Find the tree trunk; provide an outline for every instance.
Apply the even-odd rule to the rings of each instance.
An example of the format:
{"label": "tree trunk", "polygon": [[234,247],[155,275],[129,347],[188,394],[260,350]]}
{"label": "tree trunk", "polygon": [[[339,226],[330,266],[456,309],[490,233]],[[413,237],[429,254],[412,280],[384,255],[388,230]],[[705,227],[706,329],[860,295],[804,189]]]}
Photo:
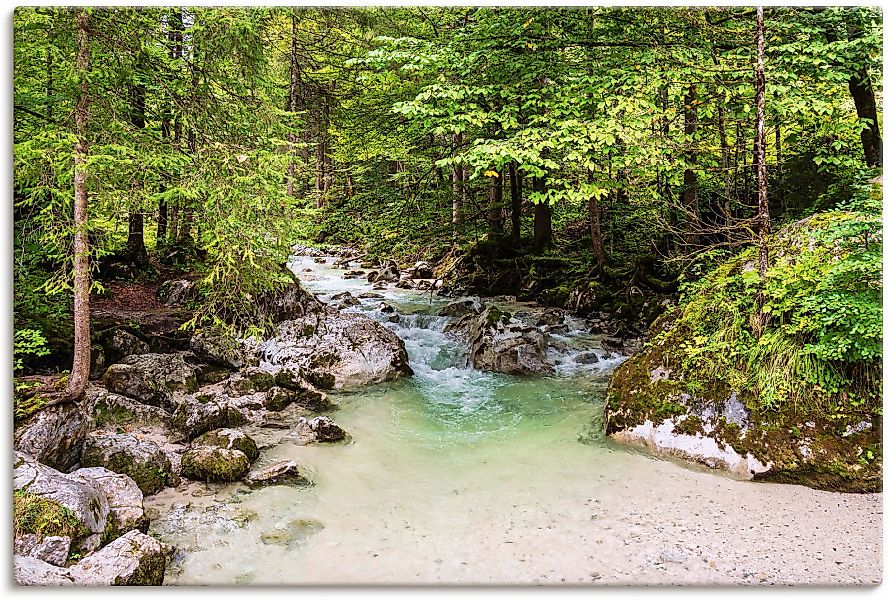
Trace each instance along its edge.
{"label": "tree trunk", "polygon": [[[291,52],[290,75],[290,85],[287,110],[292,113],[296,113],[298,106],[300,76],[297,49],[297,18],[295,8],[291,15]],[[296,146],[297,136],[295,132],[291,130],[288,136],[288,141],[290,145],[290,158],[288,166],[287,179],[287,194],[292,197],[298,195],[295,188],[296,168],[296,156],[297,150]]]}
{"label": "tree trunk", "polygon": [[[176,241],[181,244],[189,245],[193,243],[194,239],[191,234],[191,231],[194,218],[194,210],[192,206],[185,204],[180,209],[181,214]],[[189,151],[193,156],[196,152],[196,133],[194,129],[189,129],[188,136],[188,147]]]}
{"label": "tree trunk", "polygon": [[489,221],[489,239],[497,239],[503,236],[503,208],[502,204],[503,190],[503,179],[502,181],[503,170],[499,173],[495,171],[495,175],[490,178],[489,203],[488,219]]}
{"label": "tree trunk", "polygon": [[48,122],[53,122],[53,72],[54,68],[52,52],[55,34],[54,33],[54,10],[50,16],[50,23],[47,29],[47,41],[45,62],[46,74],[46,84],[45,88],[46,102],[46,118]]}
{"label": "tree trunk", "polygon": [[[688,150],[686,157],[686,167],[684,171],[683,182],[682,204],[686,217],[686,243],[694,246],[698,245],[700,229],[699,218],[698,177],[695,168],[697,164],[697,150],[693,147]],[[696,84],[690,84],[685,98],[684,121],[684,132],[687,136],[696,134],[697,128],[697,97]],[[690,143],[694,145],[694,140]]]}
{"label": "tree trunk", "polygon": [[763,8],[758,6],[756,16],[756,40],[757,56],[755,80],[756,114],[756,145],[754,160],[755,165],[758,205],[758,242],[759,246],[758,269],[760,278],[757,314],[755,320],[754,334],[760,337],[767,322],[767,315],[763,312],[765,284],[769,261],[768,242],[768,237],[770,230],[770,223],[767,193],[767,177],[765,159],[765,86],[764,63],[764,48],[765,42]]}
{"label": "tree trunk", "polygon": [[77,139],[74,158],[74,212],[73,216],[74,234],[74,343],[73,362],[66,395],[73,400],[83,397],[90,374],[91,352],[89,303],[90,280],[89,273],[88,196],[86,177],[86,167],[89,149],[88,141],[89,85],[87,77],[90,69],[89,26],[88,13],[81,7],[77,12],[77,40],[76,73],[80,81],[80,91],[75,109],[75,129]]}
{"label": "tree trunk", "polygon": [[725,125],[725,116],[723,106],[720,101],[717,106],[718,128],[721,152],[721,166],[723,173],[723,206],[725,234],[726,239],[731,239],[733,225],[732,202],[731,149],[728,143]]}
{"label": "tree trunk", "polygon": [[[601,269],[605,261],[605,257],[603,248],[598,199],[595,194],[591,194],[588,205],[589,213],[591,241],[591,246],[596,260],[597,266]],[[588,172],[588,179],[591,183],[593,179],[593,172]]]}
{"label": "tree trunk", "polygon": [[[148,264],[148,256],[144,241],[144,217],[138,206],[130,209],[126,253],[129,260],[142,268]],[[143,84],[133,83],[130,88],[130,122],[137,132],[145,127],[145,116],[146,90]],[[131,201],[141,203],[143,199],[144,181],[133,179],[133,197]]]}
{"label": "tree trunk", "polygon": [[[157,245],[159,246],[164,244],[166,240],[168,223],[168,209],[166,200],[159,200],[158,205],[157,232]],[[170,143],[171,126],[169,114],[165,113],[161,122],[161,135],[166,144]],[[162,181],[160,185],[162,192],[166,186],[166,182]]]}
{"label": "tree trunk", "polygon": [[[453,197],[452,200],[452,223],[454,226],[454,233],[456,236],[456,229],[462,222],[463,203],[462,205],[464,182],[462,178],[463,171],[460,166],[453,164],[451,173]],[[455,155],[462,144],[462,133],[455,135],[453,155]]]}
{"label": "tree trunk", "polygon": [[521,225],[522,203],[522,181],[521,174],[517,171],[515,163],[511,162],[509,167],[510,179],[511,207],[511,236],[513,241],[517,246],[521,241]]}
{"label": "tree trunk", "polygon": [[[534,221],[534,236],[533,243],[535,251],[539,252],[548,246],[552,238],[551,208],[546,201],[542,201],[535,204]],[[535,192],[541,193],[545,192],[545,178],[541,177],[535,177],[533,181],[533,188]]]}
{"label": "tree trunk", "polygon": [[870,78],[866,68],[861,67],[851,76],[848,85],[855,104],[857,115],[862,120],[868,120],[867,126],[862,129],[860,134],[866,163],[869,167],[882,166],[882,142],[878,122],[878,115],[874,93]]}

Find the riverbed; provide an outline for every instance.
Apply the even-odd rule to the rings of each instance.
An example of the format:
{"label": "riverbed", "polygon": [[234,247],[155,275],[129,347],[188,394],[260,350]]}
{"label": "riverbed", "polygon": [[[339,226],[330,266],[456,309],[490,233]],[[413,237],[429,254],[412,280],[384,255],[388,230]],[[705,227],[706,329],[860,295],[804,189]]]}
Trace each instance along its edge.
{"label": "riverbed", "polygon": [[[837,494],[797,486],[743,482],[717,472],[664,460],[612,442],[603,435],[601,417],[608,375],[625,357],[602,349],[601,336],[585,331],[583,319],[568,318],[549,354],[556,368],[554,375],[522,378],[478,371],[466,366],[465,345],[443,332],[449,318],[436,316],[449,299],[417,291],[389,288],[373,291],[365,279],[345,279],[331,258],[297,257],[291,265],[306,287],[324,301],[343,291],[381,294],[348,309],[381,321],[404,340],[415,375],[410,379],[330,396],[340,407],[329,416],[352,436],[349,444],[298,446],[284,429],[247,429],[264,449],[258,463],[295,459],[309,475],[313,485],[250,490],[241,484],[213,485],[198,483],[167,489],[145,501],[153,516],[151,533],[178,547],[165,578],[167,584],[706,584],[876,584],[882,579],[882,495]],[[500,298],[502,307],[533,320],[539,308]],[[595,353],[599,360],[577,362],[578,355]]]}

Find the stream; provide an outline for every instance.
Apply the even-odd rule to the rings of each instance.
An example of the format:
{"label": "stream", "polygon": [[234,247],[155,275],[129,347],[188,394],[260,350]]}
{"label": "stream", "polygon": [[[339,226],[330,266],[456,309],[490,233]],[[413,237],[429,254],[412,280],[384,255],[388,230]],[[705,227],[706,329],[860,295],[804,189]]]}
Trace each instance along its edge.
{"label": "stream", "polygon": [[[177,547],[165,584],[383,584],[795,583],[868,583],[880,569],[881,495],[842,495],[798,487],[742,482],[713,471],[673,463],[611,442],[603,435],[602,410],[609,373],[626,357],[609,355],[579,319],[567,318],[568,329],[549,352],[557,370],[554,376],[520,377],[477,371],[466,366],[466,347],[442,332],[449,318],[435,316],[450,299],[392,287],[376,291],[398,316],[380,310],[380,299],[366,298],[350,309],[382,322],[405,341],[414,377],[329,397],[341,407],[329,415],[353,438],[349,444],[299,446],[288,440],[288,430],[244,428],[264,448],[256,466],[283,459],[297,460],[314,483],[308,487],[274,486],[252,491],[243,484],[209,485],[198,482],[166,490],[144,501],[152,516],[151,534]],[[334,258],[295,257],[290,264],[305,286],[322,300],[345,290],[357,296],[372,289],[365,279],[343,279],[344,269],[333,269]],[[533,316],[538,307],[509,301],[497,303],[507,310]],[[601,359],[583,365],[574,358],[593,350]],[[842,523],[828,516],[842,509]]]}

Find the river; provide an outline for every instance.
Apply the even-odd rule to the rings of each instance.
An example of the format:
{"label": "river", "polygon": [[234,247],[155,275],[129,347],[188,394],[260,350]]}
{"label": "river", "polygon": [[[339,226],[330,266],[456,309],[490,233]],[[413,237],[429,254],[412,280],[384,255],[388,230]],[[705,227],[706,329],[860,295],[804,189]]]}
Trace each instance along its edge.
{"label": "river", "polygon": [[[741,482],[717,472],[679,464],[610,442],[602,433],[602,410],[609,372],[625,357],[607,355],[598,336],[586,333],[580,320],[568,318],[568,329],[551,353],[556,375],[523,378],[477,371],[465,365],[465,347],[442,332],[448,318],[435,316],[448,299],[391,287],[379,292],[398,316],[380,310],[380,299],[367,298],[351,309],[381,321],[404,340],[415,375],[411,379],[330,396],[341,408],[329,415],[352,436],[349,444],[299,446],[288,439],[288,430],[246,429],[264,449],[258,463],[295,459],[311,477],[312,486],[250,489],[241,484],[211,485],[195,482],[145,499],[153,517],[151,533],[178,547],[166,577],[166,584],[641,584],[873,584],[881,578],[882,494],[854,495],[821,492],[798,486]],[[357,295],[372,289],[364,279],[348,279],[326,259],[296,257],[290,266],[322,301],[344,290]],[[578,364],[576,355],[593,350],[601,359],[593,364]],[[508,310],[533,314],[533,306],[505,301]]]}

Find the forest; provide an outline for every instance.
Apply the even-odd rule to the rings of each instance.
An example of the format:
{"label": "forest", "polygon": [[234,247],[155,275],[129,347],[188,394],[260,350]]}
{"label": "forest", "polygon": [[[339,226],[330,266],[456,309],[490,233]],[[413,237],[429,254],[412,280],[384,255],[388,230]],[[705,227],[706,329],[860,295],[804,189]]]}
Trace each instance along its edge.
{"label": "forest", "polygon": [[[268,344],[258,360],[246,359],[257,340],[281,340],[301,322],[303,347],[287,337],[288,360],[299,364],[299,387],[275,381],[308,416],[357,380],[329,365],[343,343],[304,323],[325,302],[353,311],[340,295],[316,305],[318,266],[294,269],[293,256],[336,256],[347,280],[391,281],[349,299],[376,302],[396,287],[437,303],[468,340],[470,367],[513,376],[562,374],[556,355],[608,365],[590,422],[607,437],[762,480],[844,492],[875,492],[882,486],[882,13],[878,8],[746,7],[593,7],[567,8],[422,6],[410,8],[20,7],[14,12],[13,145],[14,407],[17,449],[58,470],[109,464],[85,464],[95,421],[73,434],[70,414],[48,434],[31,434],[44,413],[74,410],[94,419],[105,394],[119,394],[194,423],[181,393],[253,378],[253,369],[290,367]],[[384,377],[370,358],[365,385],[426,374],[410,338],[388,340],[400,312],[369,334],[376,344],[396,344]],[[184,480],[228,481],[242,478],[186,467],[197,436],[252,419],[248,415],[187,431],[181,460]],[[676,439],[713,438],[720,450],[702,457],[676,443],[665,450],[644,428],[668,422]],[[573,318],[584,320],[584,333],[608,336],[584,360],[552,339],[574,331]],[[71,436],[62,453],[35,439]],[[184,356],[182,381],[170,374],[169,357]],[[481,298],[469,316],[453,299]],[[521,329],[522,312],[531,306],[535,321]],[[143,380],[114,383],[135,368]],[[15,533],[43,534],[18,520]],[[139,357],[167,357],[163,369]]]}

